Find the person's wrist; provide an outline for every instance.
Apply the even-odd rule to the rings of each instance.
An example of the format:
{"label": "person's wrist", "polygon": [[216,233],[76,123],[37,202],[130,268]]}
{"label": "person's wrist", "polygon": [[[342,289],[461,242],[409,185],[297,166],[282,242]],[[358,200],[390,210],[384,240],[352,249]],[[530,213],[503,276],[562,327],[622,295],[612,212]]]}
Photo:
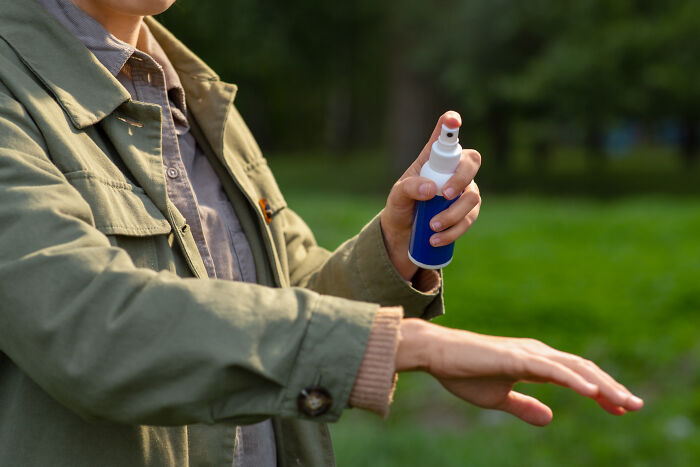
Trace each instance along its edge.
{"label": "person's wrist", "polygon": [[408,245],[410,238],[410,230],[392,228],[391,223],[387,221],[383,212],[380,218],[380,224],[383,242],[390,260],[401,277],[409,282],[418,270],[417,266],[408,259]]}
{"label": "person's wrist", "polygon": [[395,367],[397,372],[406,371],[427,371],[429,368],[430,357],[434,340],[431,336],[432,334],[432,328],[436,326],[417,318],[407,318],[402,321],[400,329],[400,340],[396,355],[396,360]]}

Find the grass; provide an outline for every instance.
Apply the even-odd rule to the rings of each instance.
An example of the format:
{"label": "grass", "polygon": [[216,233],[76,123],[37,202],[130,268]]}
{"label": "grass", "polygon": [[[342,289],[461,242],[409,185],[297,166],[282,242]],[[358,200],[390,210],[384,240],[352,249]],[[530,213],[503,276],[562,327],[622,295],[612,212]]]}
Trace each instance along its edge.
{"label": "grass", "polygon": [[[477,409],[455,399],[424,374],[402,374],[388,421],[360,411],[348,411],[332,428],[339,466],[473,465],[534,466],[585,465],[678,466],[700,465],[700,285],[700,198],[636,196],[609,200],[556,197],[492,196],[485,192],[481,218],[457,245],[455,260],[445,271],[447,315],[436,320],[441,324],[491,334],[534,337],[565,350],[590,357],[647,401],[643,411],[621,417],[609,416],[593,403],[559,387],[523,384],[517,389],[540,398],[554,409],[555,421],[546,428],[533,428],[505,414]],[[350,194],[324,187],[320,196],[314,181],[299,183],[294,170],[286,170],[285,161],[272,161],[290,205],[307,220],[322,245],[333,248],[367,222],[383,206],[383,197],[370,192]],[[354,169],[335,166],[336,173],[350,174]]]}

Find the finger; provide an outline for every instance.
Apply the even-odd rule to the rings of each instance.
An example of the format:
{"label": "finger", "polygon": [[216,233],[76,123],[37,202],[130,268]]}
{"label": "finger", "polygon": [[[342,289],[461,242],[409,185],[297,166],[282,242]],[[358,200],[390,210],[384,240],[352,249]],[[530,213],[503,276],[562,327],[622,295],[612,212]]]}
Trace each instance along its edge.
{"label": "finger", "polygon": [[628,410],[639,410],[643,405],[643,401],[632,394],[629,390],[600,368],[593,362],[580,357],[562,352],[553,357],[580,373],[589,381],[595,384],[599,387],[599,395],[611,403],[611,405],[618,407],[623,407]]}
{"label": "finger", "polygon": [[[462,124],[461,116],[458,112],[450,110],[446,112],[441,116],[442,120],[441,124],[443,124],[449,128],[454,129],[460,128]],[[437,134],[438,136],[440,132],[440,128],[438,128]]]}
{"label": "finger", "polygon": [[477,205],[470,213],[453,226],[438,233],[434,234],[430,237],[430,244],[435,247],[447,245],[454,242],[466,232],[475,222],[479,212],[479,205]]}
{"label": "finger", "polygon": [[476,188],[476,184],[472,183],[462,194],[450,207],[432,218],[430,223],[431,227],[435,232],[439,232],[448,228],[456,224],[474,209],[481,201],[480,196]]}
{"label": "finger", "polygon": [[451,128],[457,128],[461,127],[462,122],[460,114],[454,111],[447,111],[439,117],[435,127],[428,141],[419,155],[419,156],[414,164],[418,164],[419,167],[423,165],[428,160],[432,144],[436,141],[440,134],[443,124]]}
{"label": "finger", "polygon": [[605,410],[610,414],[618,416],[623,415],[628,412],[624,408],[614,404],[602,396],[595,397],[595,399],[599,406]]}
{"label": "finger", "polygon": [[551,409],[545,404],[534,398],[515,391],[511,391],[497,408],[498,409],[512,414],[526,422],[536,426],[545,426],[551,422],[553,415]]}
{"label": "finger", "polygon": [[481,165],[481,155],[477,151],[470,149],[462,150],[460,161],[455,172],[449,180],[444,184],[442,191],[444,197],[451,200],[464,190],[473,180]]}
{"label": "finger", "polygon": [[430,200],[437,194],[437,187],[433,181],[427,178],[418,176],[413,176],[401,180],[396,183],[390,194],[389,201],[394,204],[403,206],[409,204],[412,206],[415,200]]}
{"label": "finger", "polygon": [[584,396],[593,398],[599,394],[598,386],[588,381],[582,376],[573,370],[562,364],[545,357],[531,356],[523,361],[523,368],[525,373],[521,379],[528,379],[528,377],[539,378],[562,386],[567,387]]}

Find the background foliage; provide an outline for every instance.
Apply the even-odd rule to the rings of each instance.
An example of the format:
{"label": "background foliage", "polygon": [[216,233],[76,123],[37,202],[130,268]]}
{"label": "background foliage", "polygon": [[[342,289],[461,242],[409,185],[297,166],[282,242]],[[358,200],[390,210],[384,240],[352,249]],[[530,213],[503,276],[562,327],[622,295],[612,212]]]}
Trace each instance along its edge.
{"label": "background foliage", "polygon": [[226,80],[239,84],[236,103],[265,152],[289,202],[311,225],[321,244],[333,249],[379,211],[391,184],[422,147],[438,115],[450,107],[463,115],[462,145],[478,148],[485,158],[478,179],[485,200],[480,220],[457,246],[455,261],[445,270],[447,314],[439,323],[486,333],[533,337],[595,360],[647,400],[642,412],[615,419],[563,388],[524,385],[520,389],[541,398],[555,410],[555,422],[545,429],[532,428],[506,415],[476,409],[455,400],[424,375],[402,375],[390,419],[384,422],[371,415],[350,410],[333,429],[340,466],[471,465],[586,465],[683,466],[700,465],[700,342],[697,337],[700,321],[700,174],[698,135],[700,115],[700,3],[695,0],[590,0],[577,2],[496,0],[370,1],[341,2],[261,0],[180,0],[159,18]]}
{"label": "background foliage", "polygon": [[[332,428],[339,466],[473,465],[478,466],[692,466],[700,464],[700,342],[697,336],[700,312],[700,199],[691,197],[637,196],[607,200],[576,197],[539,197],[485,194],[480,218],[467,235],[457,243],[454,261],[444,271],[447,314],[436,321],[441,324],[488,334],[535,337],[551,345],[592,359],[640,396],[646,404],[642,411],[620,417],[609,416],[592,402],[556,386],[520,385],[518,390],[536,396],[553,408],[555,419],[547,428],[532,427],[504,413],[480,410],[460,402],[423,374],[401,374],[388,421],[360,411],[347,411]],[[272,164],[290,206],[307,219],[322,245],[333,249],[383,207],[384,197],[325,184],[335,171],[354,179],[379,159],[366,157],[339,162],[330,170],[316,160],[299,156],[275,160]],[[300,177],[303,167],[315,167],[308,178]]]}
{"label": "background foliage", "polygon": [[449,107],[461,112],[466,122],[461,139],[482,150],[500,171],[511,169],[514,154],[520,150],[546,166],[550,154],[562,148],[581,147],[595,163],[603,156],[612,130],[632,126],[634,134],[623,148],[671,146],[689,166],[697,160],[700,83],[700,3],[694,0],[589,0],[582,2],[491,0],[411,0],[380,2],[368,0],[334,3],[315,0],[245,0],[179,1],[160,18],[225,78],[240,85],[236,103],[266,150],[324,150],[336,156],[358,149],[383,149],[394,161],[390,167],[396,174],[412,159],[440,113]]}

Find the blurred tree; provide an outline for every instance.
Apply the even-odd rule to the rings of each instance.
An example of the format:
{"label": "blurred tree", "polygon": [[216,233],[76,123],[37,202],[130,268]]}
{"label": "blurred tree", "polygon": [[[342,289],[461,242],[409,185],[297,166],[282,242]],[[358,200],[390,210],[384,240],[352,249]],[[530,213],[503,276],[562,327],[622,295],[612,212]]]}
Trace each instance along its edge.
{"label": "blurred tree", "polygon": [[[392,72],[390,86],[400,97],[393,100],[389,112],[391,122],[405,121],[407,117],[420,119],[407,112],[405,102],[410,96],[402,96],[402,90],[420,101],[428,99],[439,108],[444,108],[444,101],[462,111],[467,133],[471,123],[483,123],[490,136],[489,158],[502,168],[507,168],[509,156],[512,151],[512,126],[519,110],[518,103],[512,99],[511,77],[521,71],[547,42],[557,26],[557,13],[563,9],[557,3],[549,0],[534,0],[525,3],[512,0],[486,0],[425,2],[418,0],[409,0],[401,3],[401,7],[389,10],[395,37],[409,37],[397,41],[392,50],[400,49],[394,56],[395,68],[401,70]],[[421,112],[431,117],[428,104],[414,104],[413,114]],[[414,128],[419,125],[410,125],[407,132],[415,133]],[[412,85],[400,83],[401,77]]]}
{"label": "blurred tree", "polygon": [[315,0],[264,0],[208,1],[180,0],[159,18],[227,80],[241,86],[236,102],[265,149],[326,149],[335,154],[361,147],[378,147],[387,135],[395,172],[401,172],[422,147],[436,116],[448,107],[461,111],[465,122],[464,141],[472,128],[484,129],[490,142],[483,150],[500,168],[507,168],[513,148],[513,126],[524,120],[539,130],[531,139],[538,152],[549,153],[556,126],[580,127],[590,154],[601,157],[604,131],[619,119],[635,119],[648,125],[661,120],[680,121],[682,152],[689,163],[698,158],[699,78],[700,3],[696,0],[588,0],[584,2],[493,0],[453,0],[385,2],[362,0],[337,4]]}
{"label": "blurred tree", "polygon": [[365,116],[381,113],[383,106],[379,98],[384,92],[384,71],[376,66],[385,54],[381,47],[382,28],[372,25],[378,16],[375,2],[366,0],[337,4],[312,0],[297,0],[290,2],[279,0],[210,0],[206,2],[180,0],[158,18],[190,47],[203,58],[226,80],[238,84],[240,89],[237,104],[261,143],[268,148],[299,147],[312,150],[325,143],[334,150],[349,149],[365,141],[376,143],[382,131]]}
{"label": "blurred tree", "polygon": [[652,116],[657,119],[675,118],[680,121],[681,137],[680,142],[682,155],[687,165],[696,164],[700,156],[700,144],[698,132],[700,124],[700,51],[700,2],[689,0],[672,0],[661,3],[662,7],[645,23],[639,34],[638,41],[635,45],[643,65],[638,79],[641,91],[647,98],[645,108],[640,109],[640,113]]}
{"label": "blurred tree", "polygon": [[632,118],[644,121],[656,121],[668,118],[681,118],[683,122],[683,151],[688,161],[696,158],[698,151],[698,108],[700,92],[694,84],[700,76],[700,62],[697,58],[700,36],[700,4],[693,0],[677,0],[666,2],[615,0],[592,0],[566,4],[566,8],[558,12],[558,28],[553,30],[541,52],[519,73],[512,76],[508,85],[511,99],[524,107],[544,107],[548,118],[556,122],[573,122],[585,127],[585,145],[592,156],[602,156],[602,132],[613,119]]}

